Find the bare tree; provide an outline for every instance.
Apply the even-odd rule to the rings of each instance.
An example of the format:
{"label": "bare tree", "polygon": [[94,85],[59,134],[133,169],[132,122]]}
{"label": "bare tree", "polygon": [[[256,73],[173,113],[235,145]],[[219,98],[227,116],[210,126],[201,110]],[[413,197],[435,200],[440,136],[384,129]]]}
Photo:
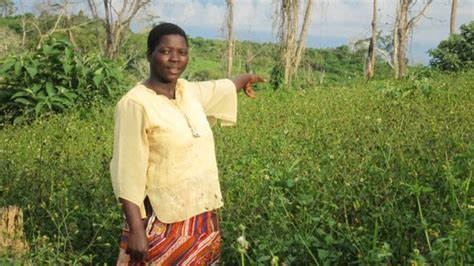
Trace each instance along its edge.
{"label": "bare tree", "polygon": [[98,10],[98,6],[95,0],[88,0],[88,4],[92,15],[95,19],[102,21],[106,32],[106,42],[105,55],[110,58],[114,59],[118,56],[120,47],[124,42],[129,29],[130,23],[140,10],[150,3],[151,0],[123,0],[119,11],[112,3],[112,0],[103,0],[104,16],[101,16]]}
{"label": "bare tree", "polygon": [[394,30],[394,48],[393,61],[395,68],[395,74],[396,78],[400,78],[404,76],[406,72],[406,49],[408,36],[411,31],[414,27],[424,15],[426,10],[432,2],[434,0],[427,0],[424,4],[419,13],[408,20],[408,14],[410,10],[417,1],[411,0],[400,0],[397,3],[396,18]]}
{"label": "bare tree", "polygon": [[228,78],[231,76],[233,60],[234,46],[233,24],[233,16],[234,0],[226,0],[227,6],[227,18],[226,22],[227,34],[227,57],[226,68],[227,66],[226,73]]}
{"label": "bare tree", "polygon": [[[23,14],[22,19],[22,27],[23,33],[22,42],[22,46],[24,46],[26,42],[26,37],[28,33],[32,31],[36,31],[38,35],[37,47],[40,47],[45,40],[55,33],[62,32],[66,32],[72,43],[75,44],[75,40],[73,35],[72,30],[79,27],[82,27],[93,22],[90,20],[83,23],[77,24],[73,24],[71,23],[69,14],[70,0],[64,0],[61,2],[55,3],[51,1],[44,1],[41,3],[37,3],[36,7],[38,12],[44,16],[47,16],[51,14],[55,14],[55,20],[52,26],[46,29],[42,28],[40,23],[40,25],[34,20],[26,18]],[[27,29],[27,25],[30,25],[32,28]],[[65,27],[59,27],[62,23]],[[64,18],[65,22],[61,23]]]}
{"label": "bare tree", "polygon": [[294,75],[296,74],[304,52],[304,45],[309,26],[313,3],[313,0],[307,0],[303,21],[303,25],[300,31],[300,35],[298,39],[295,38],[299,29],[298,24],[299,18],[300,0],[281,0],[277,2],[277,8],[275,14],[276,21],[279,25],[280,51],[280,63],[283,68],[284,83],[286,86],[290,84]]}
{"label": "bare tree", "polygon": [[450,34],[454,34],[456,31],[456,22],[457,4],[457,0],[452,0],[451,12],[450,21]]}
{"label": "bare tree", "polygon": [[299,39],[297,43],[297,47],[295,57],[294,63],[294,67],[290,73],[291,77],[295,75],[299,67],[302,57],[304,53],[305,43],[306,38],[309,27],[311,15],[312,14],[313,0],[308,0],[305,10],[305,13],[303,21],[303,25],[301,30]]}
{"label": "bare tree", "polygon": [[254,73],[252,65],[253,64],[253,60],[263,52],[266,50],[264,49],[260,49],[257,53],[253,53],[250,44],[247,50],[247,54],[245,64],[245,71],[248,73]]}
{"label": "bare tree", "polygon": [[12,0],[0,0],[0,6],[1,12],[0,16],[7,17],[14,14],[15,10],[16,10],[14,1]]}
{"label": "bare tree", "polygon": [[372,29],[372,34],[369,45],[368,49],[368,53],[366,65],[366,76],[367,80],[371,79],[373,77],[374,73],[376,54],[377,29],[377,0],[373,0],[373,17],[371,25]]}

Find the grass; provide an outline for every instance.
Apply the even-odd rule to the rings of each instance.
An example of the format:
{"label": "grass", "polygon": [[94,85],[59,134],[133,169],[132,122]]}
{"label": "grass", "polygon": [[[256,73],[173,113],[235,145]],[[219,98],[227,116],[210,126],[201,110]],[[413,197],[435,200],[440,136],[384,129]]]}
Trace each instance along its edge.
{"label": "grass", "polygon": [[[473,169],[474,84],[472,72],[431,78],[415,77],[402,81],[355,82],[346,87],[307,88],[303,90],[281,91],[259,90],[255,101],[240,97],[238,126],[234,128],[215,128],[216,148],[225,205],[220,212],[223,240],[222,259],[227,264],[268,264],[277,262],[297,265],[316,264],[403,264],[427,262],[431,264],[466,264],[474,260]],[[0,131],[0,206],[11,204],[20,205],[25,213],[25,229],[30,248],[28,254],[17,258],[17,262],[44,263],[115,263],[122,220],[120,211],[114,199],[108,173],[108,165],[111,155],[113,106],[97,106],[88,111],[78,110],[39,121],[27,126],[6,127]],[[243,235],[250,245],[244,250],[235,239]],[[6,254],[2,260],[13,262]]]}

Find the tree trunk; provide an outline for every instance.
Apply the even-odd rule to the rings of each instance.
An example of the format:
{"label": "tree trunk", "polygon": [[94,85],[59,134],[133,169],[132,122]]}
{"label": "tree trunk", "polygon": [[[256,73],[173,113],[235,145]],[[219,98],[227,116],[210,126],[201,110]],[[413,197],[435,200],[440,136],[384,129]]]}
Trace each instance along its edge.
{"label": "tree trunk", "polygon": [[424,14],[426,10],[432,2],[434,0],[428,0],[423,7],[419,13],[415,16],[408,20],[408,13],[413,0],[400,0],[400,5],[397,4],[396,20],[394,30],[394,55],[393,59],[395,68],[395,75],[397,79],[405,76],[406,72],[407,59],[406,58],[406,51],[407,41],[409,33],[414,27]]}
{"label": "tree trunk", "polygon": [[393,48],[392,59],[395,72],[395,76],[398,77],[398,56],[397,58],[398,50],[398,43],[399,45],[398,36],[398,28],[400,12],[399,13],[400,7],[400,5],[398,1],[397,4],[396,9],[395,22],[393,32]]}
{"label": "tree trunk", "polygon": [[291,83],[292,63],[292,56],[294,56],[295,44],[296,39],[295,37],[298,26],[298,22],[299,0],[283,0],[282,7],[282,30],[281,53],[281,59],[283,64],[284,70],[284,83],[287,87]]}
{"label": "tree trunk", "polygon": [[457,4],[457,0],[452,0],[451,12],[450,21],[450,34],[455,34],[456,32],[456,22]]}
{"label": "tree trunk", "polygon": [[226,0],[227,4],[227,24],[226,22],[227,28],[227,67],[226,74],[229,79],[231,76],[232,71],[234,42],[233,29],[233,16],[234,0]]}
{"label": "tree trunk", "polygon": [[407,27],[407,22],[408,10],[411,0],[401,0],[401,4],[400,6],[397,26],[396,33],[398,43],[396,53],[397,60],[396,73],[397,73],[396,78],[400,78],[404,76],[406,71],[406,55],[407,33],[408,28]]}
{"label": "tree trunk", "polygon": [[23,216],[22,211],[19,207],[13,206],[6,207],[0,208],[0,250],[7,250],[11,251],[16,254],[24,252],[28,250],[28,246],[25,240],[23,229]]}
{"label": "tree trunk", "polygon": [[302,57],[304,53],[305,43],[306,38],[309,27],[312,10],[313,5],[314,1],[312,0],[308,0],[306,8],[304,17],[303,24],[298,42],[296,53],[294,57],[294,62],[292,65],[292,69],[291,76],[293,76],[297,73]]}
{"label": "tree trunk", "polygon": [[[304,44],[307,33],[309,29],[310,19],[314,0],[307,0],[307,3],[303,20],[303,25],[300,32],[298,24],[299,18],[299,9],[301,1],[299,0],[279,0],[275,15],[275,20],[277,21],[279,28],[279,32],[278,32],[280,40],[279,65],[282,75],[283,83],[287,88],[291,83],[294,76],[295,76],[304,53]],[[298,40],[296,36],[299,31],[300,33]]]}
{"label": "tree trunk", "polygon": [[366,79],[369,80],[373,77],[374,73],[376,54],[377,29],[377,0],[373,0],[373,17],[371,25],[372,27],[372,35],[369,46],[366,67]]}

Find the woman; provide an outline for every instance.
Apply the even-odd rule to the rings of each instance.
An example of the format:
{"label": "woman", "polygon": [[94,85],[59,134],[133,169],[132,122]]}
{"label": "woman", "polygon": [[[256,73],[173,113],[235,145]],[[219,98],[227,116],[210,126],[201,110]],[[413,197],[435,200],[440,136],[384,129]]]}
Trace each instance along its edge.
{"label": "woman", "polygon": [[149,34],[147,56],[150,68],[149,78],[133,87],[117,104],[115,116],[114,145],[111,173],[114,192],[121,204],[126,220],[121,243],[118,264],[152,263],[159,264],[211,264],[217,262],[219,258],[220,233],[215,210],[223,205],[218,180],[213,138],[210,126],[220,119],[222,125],[232,125],[236,123],[237,105],[237,92],[244,88],[247,96],[254,98],[251,84],[264,81],[259,76],[248,74],[240,75],[231,80],[227,79],[203,82],[189,82],[179,78],[188,64],[188,40],[183,30],[175,24],[165,23],[153,28]]}

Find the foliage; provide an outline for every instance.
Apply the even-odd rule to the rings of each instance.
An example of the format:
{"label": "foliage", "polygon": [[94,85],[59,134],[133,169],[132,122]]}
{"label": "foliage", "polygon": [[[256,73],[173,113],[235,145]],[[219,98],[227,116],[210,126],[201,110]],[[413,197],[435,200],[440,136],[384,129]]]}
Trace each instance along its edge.
{"label": "foliage", "polygon": [[[419,76],[400,81],[389,80],[355,83],[351,86],[301,90],[259,91],[257,100],[239,99],[239,125],[235,128],[215,128],[216,147],[225,206],[220,212],[223,241],[222,260],[231,265],[244,261],[248,264],[265,265],[282,262],[288,265],[405,264],[423,262],[436,265],[462,265],[474,260],[472,175],[474,156],[473,129],[473,71],[454,75]],[[113,196],[108,169],[111,154],[113,122],[113,106],[93,106],[90,110],[80,109],[35,121],[30,125],[6,126],[0,133],[0,205],[17,204],[25,211],[25,229],[31,249],[24,259],[31,264],[115,264],[122,221],[121,213]]]}
{"label": "foliage", "polygon": [[451,34],[448,39],[441,41],[437,48],[428,52],[432,58],[430,61],[430,65],[442,70],[453,71],[457,71],[474,68],[474,20],[468,24],[462,25],[460,28],[460,34]]}
{"label": "foliage", "polygon": [[0,118],[0,122],[4,123],[12,119],[16,123],[46,114],[61,112],[78,103],[85,104],[95,100],[110,100],[123,92],[123,79],[120,69],[110,61],[95,55],[82,56],[76,53],[72,45],[68,41],[51,39],[35,51],[19,56],[14,55],[3,59],[0,71]]}
{"label": "foliage", "polygon": [[[0,176],[0,206],[11,205],[21,205],[25,215],[25,232],[28,237],[29,253],[22,258],[23,264],[34,265],[92,264],[92,261],[113,261],[117,254],[119,231],[121,224],[120,210],[115,203],[108,175],[108,167],[111,151],[112,110],[103,108],[95,103],[91,108],[70,110],[63,114],[33,121],[31,125],[14,126],[8,125],[1,131],[0,154],[2,170]],[[8,262],[9,255],[2,257]],[[0,258],[0,264],[4,264]]]}

